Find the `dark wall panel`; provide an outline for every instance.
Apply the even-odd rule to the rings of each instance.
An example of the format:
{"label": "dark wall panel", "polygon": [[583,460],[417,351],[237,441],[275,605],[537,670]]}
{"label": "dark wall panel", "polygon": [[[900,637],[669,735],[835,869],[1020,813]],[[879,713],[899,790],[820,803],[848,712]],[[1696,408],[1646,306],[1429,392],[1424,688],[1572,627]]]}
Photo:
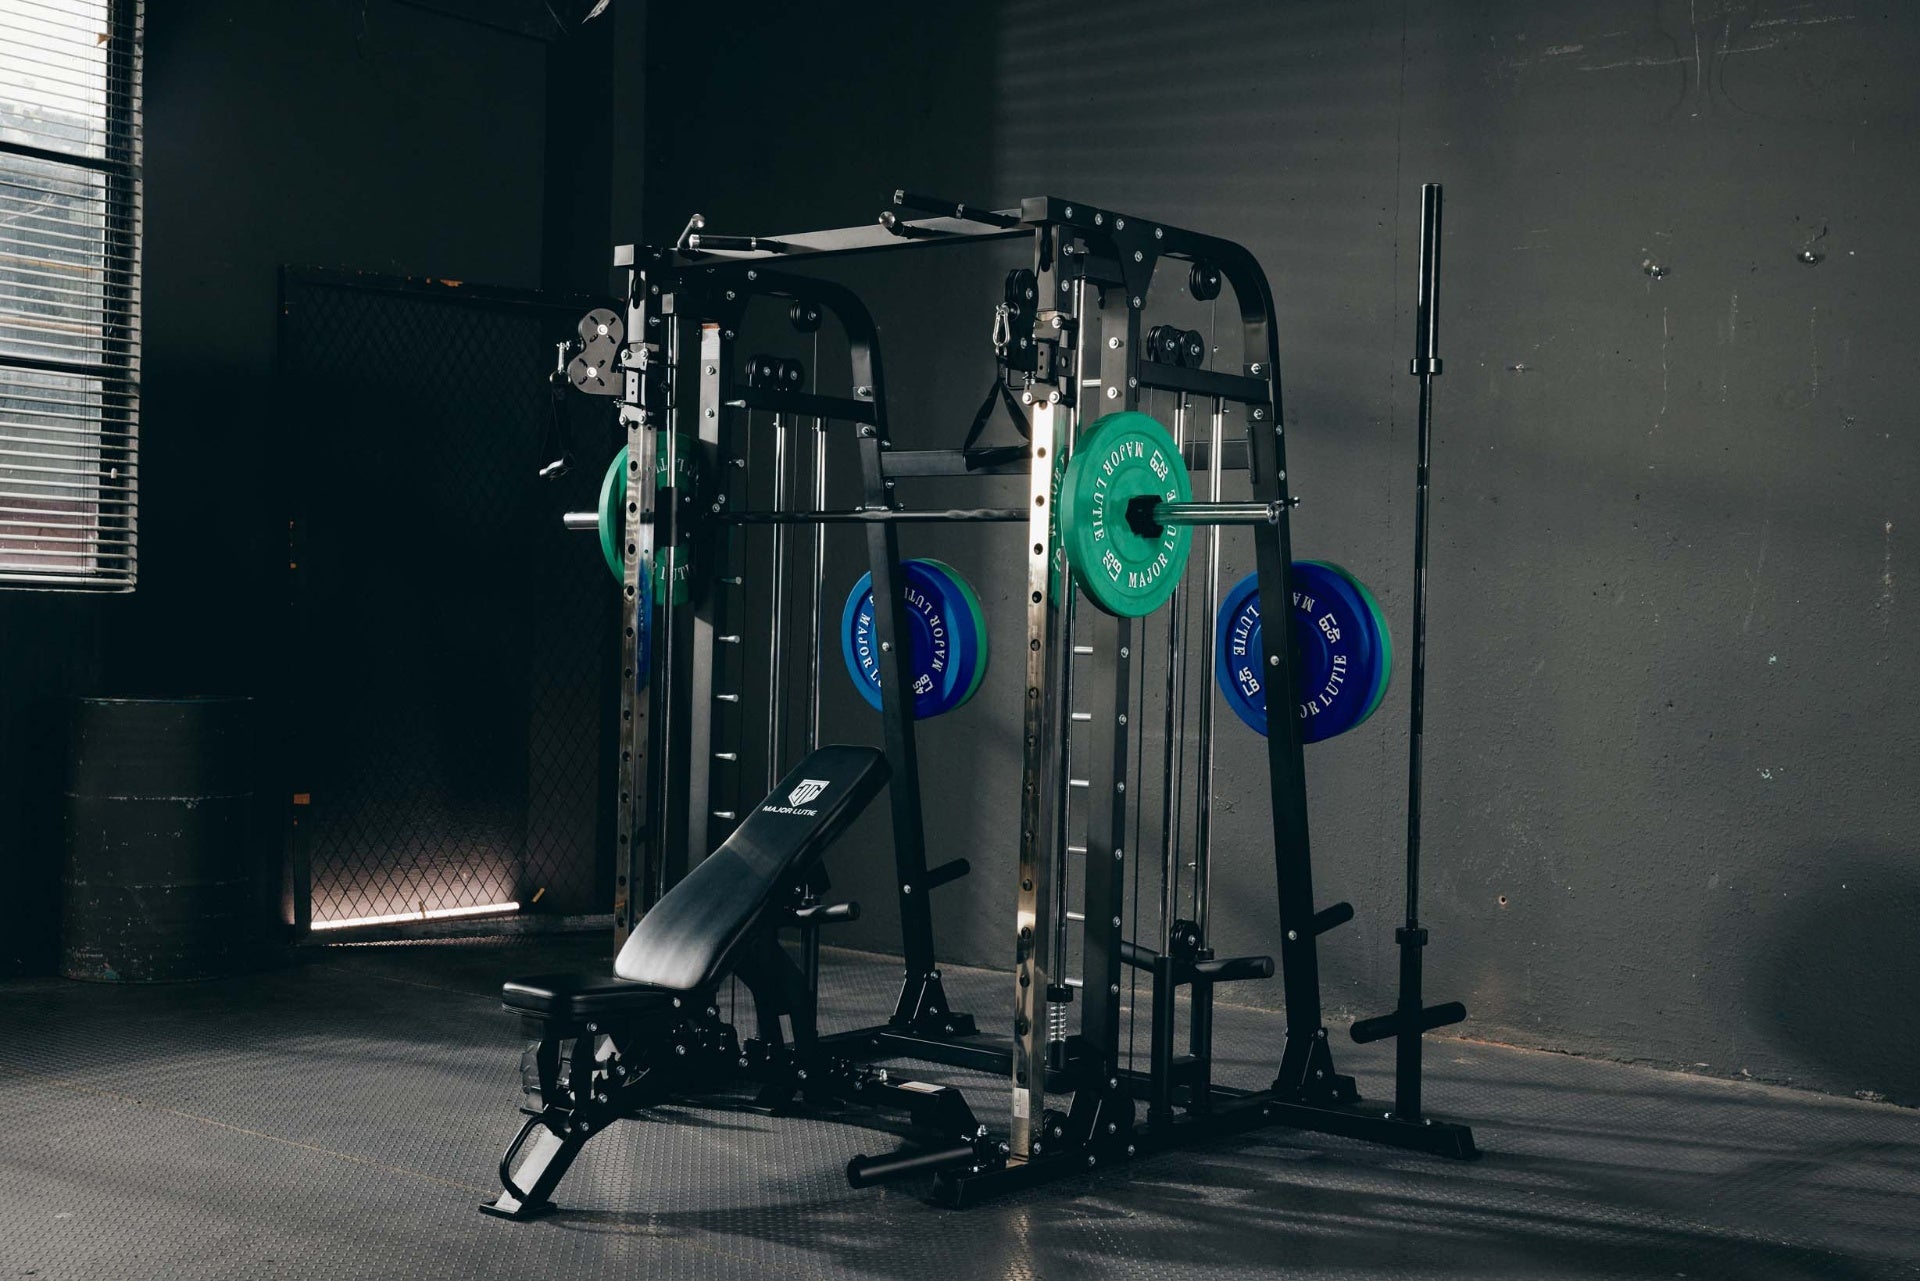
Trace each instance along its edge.
{"label": "dark wall panel", "polygon": [[539,279],[545,47],[537,41],[395,3],[264,6],[225,2],[157,7],[148,22],[146,375],[142,583],[127,612],[136,641],[116,652],[116,667],[130,683],[222,683],[274,666],[280,620],[260,602],[283,576],[285,496],[272,478],[298,463],[297,441],[271,395],[278,267],[288,262],[533,287]]}
{"label": "dark wall panel", "polygon": [[[1920,14],[1853,3],[1399,3],[1045,4],[1020,2],[949,8],[939,27],[768,14],[725,31],[669,18],[654,31],[652,231],[669,237],[694,207],[730,232],[866,219],[895,184],[996,202],[1048,191],[1218,232],[1253,246],[1277,287],[1299,551],[1341,560],[1375,587],[1396,630],[1409,620],[1414,383],[1406,376],[1419,182],[1447,183],[1448,218],[1435,497],[1428,804],[1430,991],[1467,1001],[1477,1036],[1919,1099],[1920,1026],[1866,1004],[1919,981],[1899,923],[1920,899],[1917,667],[1905,581],[1920,449],[1903,424],[1917,388],[1903,345],[1920,194],[1910,166]],[[1321,898],[1352,898],[1362,917],[1327,940],[1332,1003],[1370,1013],[1389,1000],[1403,815],[1405,686],[1398,683],[1378,716],[1354,735],[1309,749]],[[1000,668],[974,704],[925,734],[929,807],[976,875],[942,892],[942,946],[952,958],[1005,965],[1010,949],[1019,696]],[[953,440],[989,370],[981,332],[994,274],[939,282],[863,267],[884,330],[902,434],[915,444]],[[1215,886],[1222,947],[1256,948],[1270,920],[1272,877],[1254,742],[1223,724]],[[1015,646],[1018,560],[989,533],[950,544]],[[862,853],[838,859],[871,912],[849,937],[885,945],[884,830],[869,824]],[[834,704],[831,731],[870,735],[855,704]],[[1229,570],[1244,573],[1247,547],[1230,538]]]}
{"label": "dark wall panel", "polygon": [[[147,6],[144,360],[140,587],[132,597],[78,601],[0,591],[0,865],[12,888],[0,898],[0,970],[50,967],[49,914],[58,895],[58,699],[74,693],[277,692],[285,660],[286,473],[299,462],[291,416],[272,392],[277,268],[285,261],[531,286],[540,283],[546,46],[537,40],[386,0],[306,0],[281,5],[204,0]],[[265,708],[261,832],[277,844],[285,823],[277,707]]]}
{"label": "dark wall panel", "polygon": [[[295,516],[292,625],[284,642],[292,791],[305,797],[295,834],[316,922],[513,902],[564,915],[604,912],[610,902],[611,844],[601,839],[601,776],[611,768],[611,702],[605,697],[614,661],[616,591],[592,539],[563,529],[561,513],[595,506],[601,474],[583,466],[544,482],[536,477],[554,409],[546,380],[556,342],[574,335],[583,304],[349,274],[301,272],[286,275],[280,368],[294,423],[304,441],[300,473],[289,481]],[[609,403],[578,398],[560,407],[568,435],[611,435]]]}

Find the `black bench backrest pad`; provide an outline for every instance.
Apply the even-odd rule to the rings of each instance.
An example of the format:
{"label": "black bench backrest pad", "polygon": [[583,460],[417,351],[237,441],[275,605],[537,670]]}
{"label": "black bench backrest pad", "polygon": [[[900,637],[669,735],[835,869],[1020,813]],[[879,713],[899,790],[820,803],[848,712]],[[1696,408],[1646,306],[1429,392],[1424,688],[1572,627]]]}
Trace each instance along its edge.
{"label": "black bench backrest pad", "polygon": [[614,968],[617,976],[675,991],[692,991],[720,981],[738,949],[766,914],[777,893],[809,872],[832,842],[886,784],[890,771],[883,753],[866,746],[835,745],[820,748],[802,760],[752,812],[725,842],[669,890],[640,921],[618,955]]}

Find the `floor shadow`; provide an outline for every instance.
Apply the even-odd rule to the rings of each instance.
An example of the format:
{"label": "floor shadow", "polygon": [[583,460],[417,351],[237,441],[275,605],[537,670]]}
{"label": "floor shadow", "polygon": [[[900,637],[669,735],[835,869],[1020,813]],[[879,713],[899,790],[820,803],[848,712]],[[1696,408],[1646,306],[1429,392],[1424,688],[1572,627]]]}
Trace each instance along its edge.
{"label": "floor shadow", "polygon": [[1852,844],[1807,852],[1809,863],[1822,869],[1820,892],[1795,895],[1773,920],[1762,955],[1769,958],[1753,986],[1749,1020],[1788,1060],[1808,1064],[1843,1092],[1868,1091],[1904,1105],[1920,1105],[1920,1018],[1913,1017],[1911,994],[1920,988],[1920,950],[1914,947],[1915,914],[1920,908],[1920,850]]}

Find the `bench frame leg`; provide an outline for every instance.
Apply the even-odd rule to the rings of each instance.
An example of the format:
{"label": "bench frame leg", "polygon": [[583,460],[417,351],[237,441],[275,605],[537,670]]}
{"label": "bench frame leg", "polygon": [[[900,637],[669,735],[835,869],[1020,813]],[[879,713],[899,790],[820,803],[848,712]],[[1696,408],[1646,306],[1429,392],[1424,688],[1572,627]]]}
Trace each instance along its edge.
{"label": "bench frame leg", "polygon": [[[501,1159],[498,1171],[503,1190],[495,1200],[480,1207],[484,1213],[521,1221],[553,1210],[551,1196],[588,1139],[622,1118],[639,1115],[674,1093],[702,1082],[728,1078],[736,1072],[743,1058],[732,1027],[720,1021],[708,994],[690,994],[672,1017],[619,1025],[563,1023],[529,1019],[528,1031],[539,1038],[535,1052],[540,1110],[523,1109],[528,1117]],[[560,1063],[571,1042],[565,1081],[561,1080]]]}
{"label": "bench frame leg", "polygon": [[[479,1207],[484,1214],[522,1221],[553,1211],[551,1195],[594,1130],[589,1122],[567,1123],[570,1132],[563,1134],[554,1131],[545,1112],[531,1115],[501,1161],[500,1174],[504,1188],[495,1200]],[[511,1166],[531,1136],[534,1146],[516,1170]]]}

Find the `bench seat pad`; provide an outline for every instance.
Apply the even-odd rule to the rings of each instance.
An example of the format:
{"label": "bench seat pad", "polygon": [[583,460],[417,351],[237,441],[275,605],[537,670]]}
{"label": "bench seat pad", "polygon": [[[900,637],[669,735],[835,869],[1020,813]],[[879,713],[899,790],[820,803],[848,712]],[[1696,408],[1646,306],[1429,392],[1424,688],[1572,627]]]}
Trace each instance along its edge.
{"label": "bench seat pad", "polygon": [[676,994],[652,985],[608,975],[565,973],[533,976],[511,980],[503,984],[502,999],[508,1009],[548,1019],[571,1020],[625,1019],[670,1010]]}
{"label": "bench seat pad", "polygon": [[881,752],[866,746],[830,745],[812,751],[734,831],[722,845],[694,867],[650,909],[631,932],[613,968],[622,977],[682,993],[711,987],[728,972],[741,946],[760,928],[766,928],[777,897],[805,877],[832,843],[887,783],[890,768]]}
{"label": "bench seat pad", "polygon": [[638,923],[615,960],[615,975],[549,974],[511,980],[503,986],[503,1002],[509,1009],[543,1018],[573,1021],[637,1017],[671,1009],[674,997],[710,989],[726,975],[755,931],[778,927],[780,896],[801,882],[820,861],[825,850],[886,784],[890,772],[884,755],[869,746],[830,745],[812,751],[713,853],[685,875]]}

